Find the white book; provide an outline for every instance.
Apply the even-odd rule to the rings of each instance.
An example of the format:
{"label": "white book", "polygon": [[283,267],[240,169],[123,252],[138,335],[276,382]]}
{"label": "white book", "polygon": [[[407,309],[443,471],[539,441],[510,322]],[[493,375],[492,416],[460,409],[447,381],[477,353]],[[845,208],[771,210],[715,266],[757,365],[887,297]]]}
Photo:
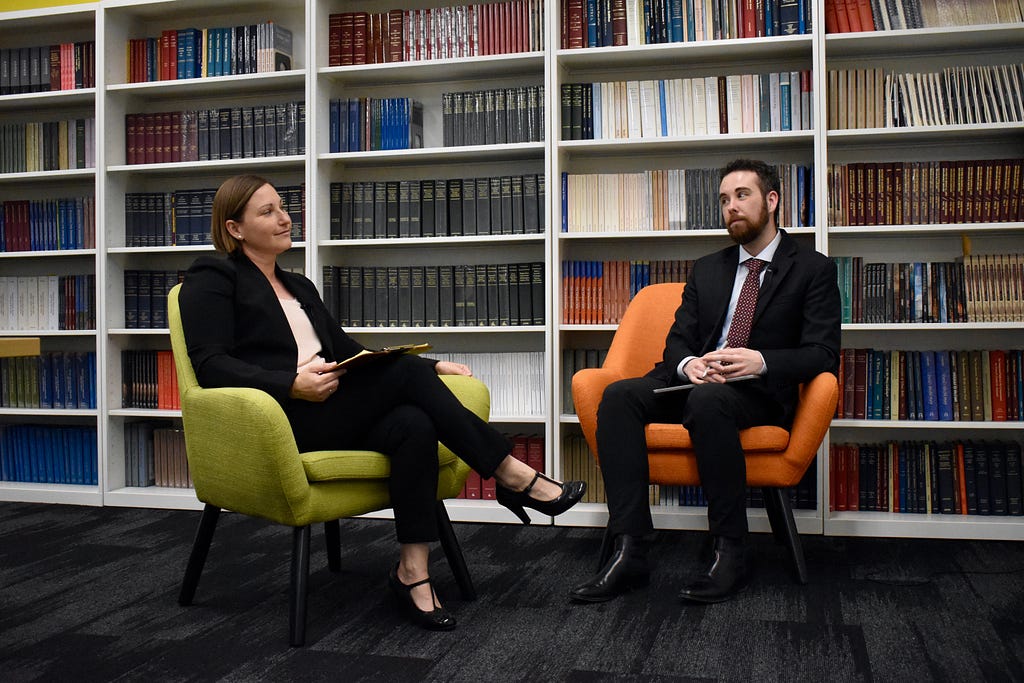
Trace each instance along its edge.
{"label": "white book", "polygon": [[780,74],[772,71],[769,75],[769,81],[771,128],[772,132],[782,131],[781,120],[780,83]]}
{"label": "white book", "polygon": [[984,69],[986,84],[992,94],[993,108],[996,113],[999,122],[1006,122],[1010,120],[1010,116],[1006,106],[1005,91],[999,77],[999,72],[997,68],[989,67]]}
{"label": "white book", "polygon": [[627,137],[631,139],[642,137],[640,86],[639,81],[632,80],[626,82],[627,122]]}
{"label": "white book", "polygon": [[1024,92],[1022,89],[1021,74],[1018,73],[1017,67],[1013,65],[1007,66],[1003,67],[1008,88],[1009,95],[1014,104],[1016,112],[1016,121],[1024,121]]}
{"label": "white book", "polygon": [[741,82],[740,87],[741,94],[740,99],[740,104],[742,125],[741,130],[745,133],[755,132],[755,117],[757,113],[757,107],[754,98],[754,90],[753,85],[754,75],[750,74],[743,74],[740,78]]}
{"label": "white book", "polygon": [[705,92],[706,121],[707,135],[715,135],[720,134],[719,113],[718,99],[719,95],[718,82],[718,76],[708,76],[703,79]]}
{"label": "white book", "polygon": [[6,276],[0,276],[0,331],[14,328],[9,319],[10,311],[8,303],[8,281],[10,278]]}
{"label": "white book", "polygon": [[626,0],[627,42],[628,46],[638,46],[643,44],[643,37],[642,33],[643,21],[643,16],[641,6],[641,0]]}
{"label": "white book", "polygon": [[744,125],[743,88],[741,75],[735,74],[726,77],[726,98],[728,133],[739,133],[745,131]]}
{"label": "white book", "polygon": [[614,84],[614,91],[616,107],[616,138],[624,139],[629,137],[628,104],[627,83],[623,81],[616,81]]}
{"label": "white book", "polygon": [[706,96],[704,79],[698,77],[691,79],[692,104],[694,128],[693,133],[696,136],[703,136],[708,134],[707,110],[705,102]]}
{"label": "white book", "polygon": [[652,138],[660,136],[657,123],[657,96],[655,82],[650,79],[639,81],[640,127],[640,133],[639,137],[646,138]]}
{"label": "white book", "polygon": [[601,83],[596,82],[591,84],[592,98],[593,140],[599,140],[604,138],[603,125],[603,103],[601,97]]}
{"label": "white book", "polygon": [[36,288],[37,296],[36,304],[37,310],[37,329],[49,329],[50,316],[49,303],[50,305],[49,288],[49,277],[44,275],[37,276]]}
{"label": "white book", "polygon": [[691,79],[685,78],[681,80],[679,94],[679,98],[681,105],[680,136],[691,136],[695,135],[693,97],[693,88]]}
{"label": "white book", "polygon": [[972,85],[976,94],[976,98],[981,104],[980,113],[981,111],[980,123],[990,123],[995,121],[995,115],[991,108],[989,98],[987,95],[984,80],[984,69],[976,66],[971,66],[971,73]]}
{"label": "white book", "polygon": [[800,71],[794,71],[789,73],[790,79],[790,130],[801,130],[802,113],[801,115]]}

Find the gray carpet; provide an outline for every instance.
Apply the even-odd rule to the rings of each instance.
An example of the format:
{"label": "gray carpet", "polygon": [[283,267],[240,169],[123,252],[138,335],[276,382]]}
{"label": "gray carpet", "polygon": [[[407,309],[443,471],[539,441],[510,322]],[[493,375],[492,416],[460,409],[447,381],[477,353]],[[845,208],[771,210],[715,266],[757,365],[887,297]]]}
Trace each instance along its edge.
{"label": "gray carpet", "polygon": [[313,531],[307,647],[287,647],[287,585],[291,531],[238,515],[222,515],[194,606],[182,608],[175,601],[199,513],[173,511],[0,503],[0,680],[5,681],[611,681],[778,680],[817,681],[1024,681],[1024,543],[804,537],[811,582],[802,588],[792,581],[783,550],[767,535],[755,535],[750,543],[758,570],[748,590],[733,602],[707,607],[682,606],[674,597],[683,581],[696,570],[703,534],[660,531],[652,549],[655,570],[650,587],[603,605],[572,605],[566,591],[591,572],[601,532],[595,529],[456,524],[480,598],[464,603],[438,549],[433,567],[439,590],[460,622],[454,633],[429,633],[409,625],[385,592],[385,577],[397,554],[389,521],[342,521],[342,573],[327,572],[321,527]]}

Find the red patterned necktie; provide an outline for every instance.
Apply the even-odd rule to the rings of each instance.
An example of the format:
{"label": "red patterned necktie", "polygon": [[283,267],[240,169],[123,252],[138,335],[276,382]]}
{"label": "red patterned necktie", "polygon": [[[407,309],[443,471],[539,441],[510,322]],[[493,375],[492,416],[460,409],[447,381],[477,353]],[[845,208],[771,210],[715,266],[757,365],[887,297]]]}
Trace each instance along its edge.
{"label": "red patterned necktie", "polygon": [[727,346],[734,348],[746,347],[749,338],[753,315],[756,307],[760,283],[759,274],[766,262],[755,258],[751,258],[744,262],[748,269],[748,273],[741,288],[736,307],[727,336]]}

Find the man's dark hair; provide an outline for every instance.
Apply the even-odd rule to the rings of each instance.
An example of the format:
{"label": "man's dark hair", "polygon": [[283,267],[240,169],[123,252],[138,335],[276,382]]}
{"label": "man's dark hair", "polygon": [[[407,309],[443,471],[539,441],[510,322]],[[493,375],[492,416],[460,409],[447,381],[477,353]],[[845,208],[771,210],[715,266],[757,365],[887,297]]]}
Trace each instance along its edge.
{"label": "man's dark hair", "polygon": [[775,221],[778,225],[782,194],[780,181],[776,168],[760,160],[739,158],[729,162],[721,171],[721,179],[734,172],[741,171],[747,171],[755,173],[758,177],[759,186],[765,199],[770,191],[776,192],[780,198],[774,213]]}

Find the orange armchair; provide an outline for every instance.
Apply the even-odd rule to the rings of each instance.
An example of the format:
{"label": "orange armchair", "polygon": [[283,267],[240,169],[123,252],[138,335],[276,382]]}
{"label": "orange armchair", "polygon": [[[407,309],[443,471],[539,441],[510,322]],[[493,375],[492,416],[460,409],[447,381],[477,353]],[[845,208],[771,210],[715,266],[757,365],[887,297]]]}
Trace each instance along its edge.
{"label": "orange armchair", "polygon": [[[826,371],[801,387],[800,399],[791,430],[773,426],[758,426],[741,431],[740,435],[746,458],[747,485],[763,488],[766,512],[775,538],[789,548],[799,583],[807,583],[807,570],[789,499],[784,490],[797,484],[813,461],[833,417],[838,399],[838,384],[836,376]],[[583,433],[596,459],[600,457],[596,444],[597,410],[606,387],[614,381],[643,375],[661,360],[666,337],[681,299],[684,283],[666,283],[645,287],[632,300],[620,323],[602,367],[580,370],[572,379],[573,398]],[[681,424],[649,424],[646,429],[651,483],[666,485],[700,485],[700,480],[689,434]]]}

